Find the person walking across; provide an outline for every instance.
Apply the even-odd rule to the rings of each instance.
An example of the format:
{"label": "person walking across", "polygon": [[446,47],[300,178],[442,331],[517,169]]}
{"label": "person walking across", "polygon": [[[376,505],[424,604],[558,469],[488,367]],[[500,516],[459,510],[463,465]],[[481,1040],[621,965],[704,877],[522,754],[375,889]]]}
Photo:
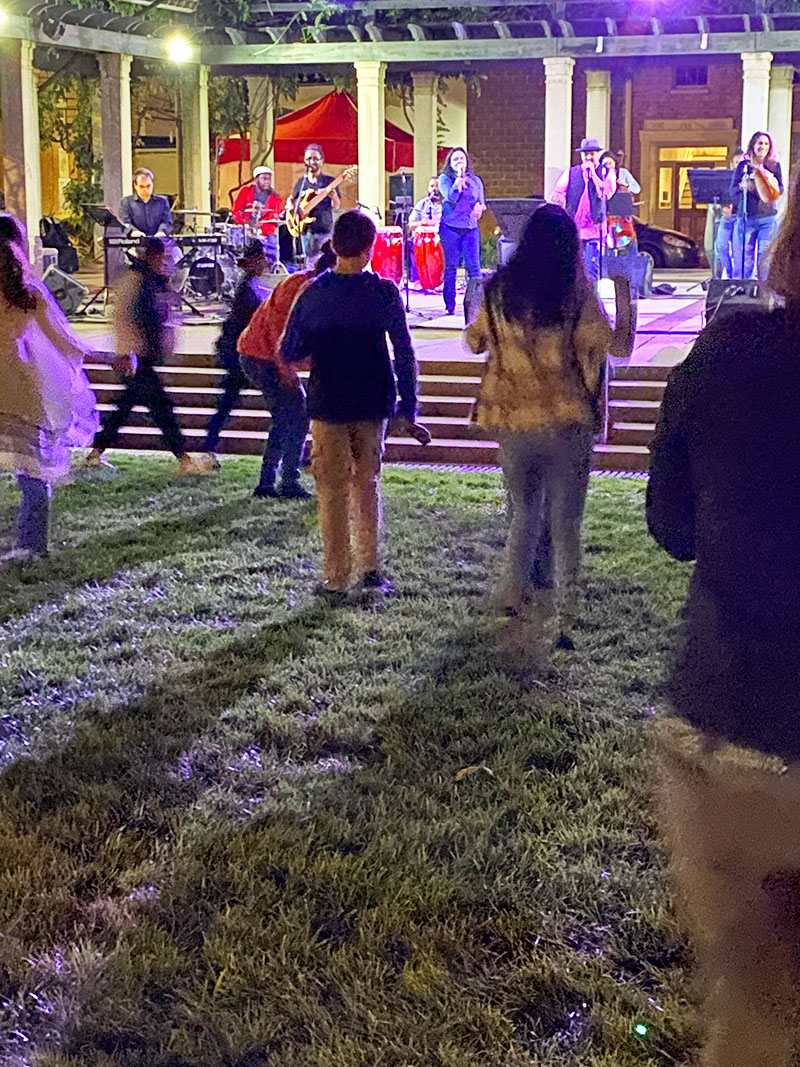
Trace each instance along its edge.
{"label": "person walking across", "polygon": [[[202,451],[212,456],[216,450],[222,429],[248,380],[240,365],[237,344],[240,336],[269,292],[259,280],[268,266],[264,246],[260,240],[254,239],[246,245],[239,263],[242,273],[234,294],[230,312],[225,321],[216,344],[216,352],[220,363],[226,372],[216,410],[209,420],[207,432]],[[218,468],[218,462],[212,458],[211,465]]]}
{"label": "person walking across", "polygon": [[[399,415],[407,428],[416,425],[416,361],[397,285],[366,271],[377,231],[371,219],[355,210],[342,214],[334,226],[333,245],[338,260],[334,269],[321,275],[296,301],[283,338],[283,355],[288,363],[310,359],[308,402],[312,436],[312,471],[316,481],[324,556],[324,577],[321,592],[336,602],[344,599],[354,577],[365,587],[390,593],[392,589],[379,563],[380,498],[379,483],[385,426],[394,413],[399,390]],[[386,340],[387,334],[392,344],[394,363],[390,357]]]}
{"label": "person walking across", "polygon": [[95,398],[82,367],[87,351],[72,332],[50,293],[32,275],[23,246],[23,231],[13,216],[0,217],[0,425],[0,468],[14,470],[22,497],[18,513],[16,546],[2,557],[3,563],[22,563],[48,554],[50,502],[53,484],[68,472],[71,447],[88,445],[97,429]]}
{"label": "person walking across", "polygon": [[[263,458],[259,482],[253,495],[262,498],[280,497],[306,500],[310,495],[301,482],[300,475],[302,453],[308,430],[305,392],[298,376],[296,367],[285,362],[280,342],[292,309],[300,293],[306,289],[315,277],[336,264],[336,258],[329,240],[321,246],[315,267],[304,271],[295,272],[277,286],[268,299],[255,313],[248,327],[239,338],[238,347],[242,371],[254,386],[260,390],[271,413],[272,425]],[[280,469],[280,485],[276,485]]]}
{"label": "person walking across", "polygon": [[123,390],[117,399],[115,409],[108,413],[85,461],[87,468],[111,467],[102,454],[115,443],[134,406],[141,403],[147,407],[167,446],[178,459],[179,474],[195,474],[204,471],[190,457],[171,402],[155,368],[171,354],[173,337],[168,322],[170,304],[174,296],[168,286],[166,274],[169,270],[164,243],[159,237],[142,238],[141,258],[134,261],[120,286],[115,307],[115,328],[117,355],[114,365],[122,380]]}
{"label": "person walking across", "polygon": [[[498,593],[499,606],[509,615],[527,614],[541,628],[541,637],[557,633],[561,647],[573,647],[569,629],[577,616],[577,589],[581,556],[581,527],[589,473],[595,422],[603,399],[601,392],[602,375],[608,353],[626,359],[632,350],[633,326],[630,286],[624,279],[615,279],[617,302],[616,327],[612,330],[585,272],[577,226],[562,208],[547,204],[531,216],[511,260],[489,281],[475,322],[465,331],[465,342],[474,353],[489,353],[474,411],[477,423],[496,433],[512,511],[505,576]],[[531,574],[548,575],[543,588],[534,588]]]}

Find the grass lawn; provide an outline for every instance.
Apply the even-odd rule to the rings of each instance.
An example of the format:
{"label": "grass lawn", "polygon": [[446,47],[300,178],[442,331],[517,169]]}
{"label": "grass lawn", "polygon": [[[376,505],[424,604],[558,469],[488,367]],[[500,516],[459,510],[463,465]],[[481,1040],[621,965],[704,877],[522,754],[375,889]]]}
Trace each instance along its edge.
{"label": "grass lawn", "polygon": [[[672,913],[650,811],[647,730],[687,573],[647,540],[643,481],[593,478],[586,526],[586,602],[575,653],[557,653],[555,673],[540,679],[508,662],[483,601],[501,562],[505,525],[500,477],[389,469],[384,480],[395,599],[337,610],[314,600],[319,558],[314,504],[251,499],[257,461],[228,460],[218,476],[178,482],[169,460],[127,457],[116,480],[71,485],[56,494],[53,556],[27,571],[0,572],[0,1064],[65,1067],[528,1067],[533,1064],[626,1067],[683,1063],[697,1041],[688,952]],[[12,524],[17,493],[1,481],[0,531]]]}

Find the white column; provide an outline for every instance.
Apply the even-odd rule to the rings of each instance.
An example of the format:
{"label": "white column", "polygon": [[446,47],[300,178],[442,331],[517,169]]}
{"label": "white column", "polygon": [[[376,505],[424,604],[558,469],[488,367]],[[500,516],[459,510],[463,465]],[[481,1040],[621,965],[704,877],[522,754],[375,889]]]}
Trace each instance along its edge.
{"label": "white column", "polygon": [[570,57],[545,57],[544,61],[545,73],[545,136],[544,159],[544,196],[549,197],[562,171],[571,165],[573,148],[572,139],[572,91],[575,60]]}
{"label": "white column", "polygon": [[114,212],[118,211],[121,199],[132,192],[132,174],[133,170],[130,78],[132,55],[100,53],[98,59],[100,74],[103,182],[104,201]]}
{"label": "white column", "polygon": [[438,75],[427,72],[416,72],[412,74],[413,88],[414,140],[414,192],[416,200],[425,195],[429,179],[438,173],[437,150],[437,101]]}
{"label": "white column", "polygon": [[250,161],[251,167],[262,165],[274,167],[274,146],[273,141],[275,114],[275,102],[272,82],[270,77],[247,77],[250,123]]}
{"label": "white column", "polygon": [[743,80],[741,142],[744,148],[754,132],[767,129],[769,115],[770,71],[773,56],[771,52],[741,53]]}
{"label": "white column", "polygon": [[587,70],[586,75],[586,126],[585,133],[586,137],[598,139],[604,150],[610,149],[610,120],[611,86],[610,70]]}
{"label": "white column", "polygon": [[377,207],[383,216],[385,210],[386,182],[385,157],[385,78],[386,64],[378,61],[355,62],[357,86],[358,120],[358,178],[359,200],[369,208]]}
{"label": "white column", "polygon": [[[208,96],[208,67],[200,65],[185,72],[181,88],[181,155],[185,208],[210,212],[210,154]],[[201,217],[200,225],[207,225],[210,219]]]}
{"label": "white column", "polygon": [[[788,191],[790,176],[794,67],[790,65],[776,65],[771,67],[768,118],[768,130],[772,137],[781,162],[784,186]],[[786,204],[785,197],[778,203]]]}
{"label": "white column", "polygon": [[38,96],[37,78],[33,63],[34,43],[29,41],[5,40],[0,55],[0,92],[2,99],[3,125],[3,178],[6,210],[20,219],[27,229],[31,260],[35,255],[35,242],[38,238],[42,206]]}

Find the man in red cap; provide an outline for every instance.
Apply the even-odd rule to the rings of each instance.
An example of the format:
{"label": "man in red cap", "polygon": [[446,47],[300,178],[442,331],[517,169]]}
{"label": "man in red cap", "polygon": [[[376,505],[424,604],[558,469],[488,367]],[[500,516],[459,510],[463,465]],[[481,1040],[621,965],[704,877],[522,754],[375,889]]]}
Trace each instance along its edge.
{"label": "man in red cap", "polygon": [[253,181],[240,189],[232,210],[232,219],[236,224],[249,226],[251,236],[259,236],[263,238],[267,259],[272,262],[278,260],[277,220],[283,206],[283,200],[272,186],[273,172],[271,168],[264,166],[256,166],[252,172]]}

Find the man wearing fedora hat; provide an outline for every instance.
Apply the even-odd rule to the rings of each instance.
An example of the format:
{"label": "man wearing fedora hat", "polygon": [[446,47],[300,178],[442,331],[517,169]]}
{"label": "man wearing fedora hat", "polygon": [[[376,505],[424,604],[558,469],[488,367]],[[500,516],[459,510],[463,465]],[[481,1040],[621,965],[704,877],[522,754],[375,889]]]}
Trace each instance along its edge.
{"label": "man wearing fedora hat", "polygon": [[252,181],[240,189],[232,210],[232,219],[236,224],[249,226],[252,236],[260,236],[264,241],[264,248],[268,259],[274,263],[278,258],[277,220],[283,206],[283,200],[272,186],[273,172],[271,168],[266,166],[256,166],[252,172]]}
{"label": "man wearing fedora hat", "polygon": [[607,168],[601,173],[598,166],[602,150],[599,140],[592,138],[583,138],[576,151],[581,155],[581,163],[566,169],[559,178],[550,198],[551,202],[563,207],[575,221],[583,247],[587,273],[594,282],[600,279],[600,252],[604,211],[603,203],[616,193],[617,182],[615,168]]}

